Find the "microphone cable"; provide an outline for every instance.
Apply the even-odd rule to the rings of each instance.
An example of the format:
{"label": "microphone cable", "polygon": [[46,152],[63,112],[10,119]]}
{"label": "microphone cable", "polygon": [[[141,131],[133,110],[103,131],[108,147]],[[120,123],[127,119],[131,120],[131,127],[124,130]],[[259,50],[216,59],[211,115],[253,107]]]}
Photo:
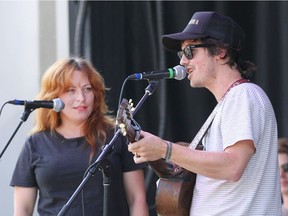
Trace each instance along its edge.
{"label": "microphone cable", "polygon": [[[127,78],[129,77],[127,77],[122,84],[120,91],[118,102],[118,105],[117,110],[118,112],[121,103],[122,97],[126,83],[129,79]],[[115,123],[114,132],[115,133],[116,133],[118,128],[117,129],[117,125]]]}
{"label": "microphone cable", "polygon": [[0,116],[1,118],[1,114],[3,109],[5,105],[9,103],[9,101],[6,102],[1,106],[0,111]]}

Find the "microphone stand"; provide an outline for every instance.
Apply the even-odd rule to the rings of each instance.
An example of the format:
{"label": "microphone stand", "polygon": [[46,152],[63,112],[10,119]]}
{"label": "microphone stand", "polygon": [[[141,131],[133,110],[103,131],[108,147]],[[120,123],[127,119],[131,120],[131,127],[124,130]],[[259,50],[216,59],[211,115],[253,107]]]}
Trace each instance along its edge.
{"label": "microphone stand", "polygon": [[147,98],[148,96],[152,95],[152,94],[155,90],[157,86],[158,82],[158,80],[154,80],[150,81],[149,79],[149,84],[145,89],[145,93],[136,106],[133,113],[132,113],[133,115],[133,117],[140,108],[144,102]]}
{"label": "microphone stand", "polygon": [[[103,174],[104,179],[103,180],[104,187],[103,216],[108,216],[108,197],[109,193],[108,189],[109,183],[109,178],[110,174],[109,172],[111,167],[109,162],[107,166],[107,159],[105,163],[105,160],[108,155],[113,149],[114,143],[119,137],[121,133],[120,129],[118,129],[109,143],[105,145],[101,153],[94,163],[91,165],[89,169],[87,174],[75,191],[70,198],[57,215],[58,216],[65,216],[69,209],[71,205],[85,185],[86,183],[95,172],[98,167],[100,166],[100,162],[104,161],[104,166],[101,167]],[[149,79],[149,85],[145,88],[145,93],[136,106],[134,110],[133,115],[137,114],[136,113],[140,108],[144,102],[155,90],[158,83],[158,81],[154,80],[150,81]],[[104,168],[108,168],[108,173],[107,170],[107,169]]]}
{"label": "microphone stand", "polygon": [[111,167],[112,165],[108,158],[105,158],[100,165],[100,168],[102,172],[103,176],[103,185],[104,189],[103,202],[103,215],[106,216],[107,216],[109,211],[108,204],[108,198],[110,194],[109,192],[110,182]]}
{"label": "microphone stand", "polygon": [[22,124],[24,122],[27,120],[30,114],[34,109],[29,108],[25,107],[25,109],[20,118],[21,120],[18,125],[14,131],[12,135],[5,146],[0,155],[0,160],[2,156],[11,142],[14,137]]}

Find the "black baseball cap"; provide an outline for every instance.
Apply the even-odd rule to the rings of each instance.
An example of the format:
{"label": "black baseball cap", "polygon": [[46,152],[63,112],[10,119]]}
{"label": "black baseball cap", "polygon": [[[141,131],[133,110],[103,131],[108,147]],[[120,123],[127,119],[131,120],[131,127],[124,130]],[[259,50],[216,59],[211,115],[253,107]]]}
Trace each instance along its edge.
{"label": "black baseball cap", "polygon": [[231,45],[237,49],[241,49],[243,45],[245,37],[245,34],[241,27],[232,19],[230,17],[224,16],[216,12],[212,11],[204,11],[200,12],[195,12],[185,29],[181,32],[172,34],[163,35],[162,40],[163,46],[167,49],[173,51],[177,51],[181,50],[181,41],[189,39],[199,39],[209,37],[213,38],[221,42],[226,43]]}

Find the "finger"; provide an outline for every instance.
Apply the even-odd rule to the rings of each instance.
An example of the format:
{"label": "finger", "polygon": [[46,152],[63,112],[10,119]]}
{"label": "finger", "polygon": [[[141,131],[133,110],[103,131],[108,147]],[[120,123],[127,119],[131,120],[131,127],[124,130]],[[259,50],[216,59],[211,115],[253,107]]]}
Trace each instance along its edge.
{"label": "finger", "polygon": [[143,130],[141,130],[140,135],[142,137],[144,137],[149,134],[149,133]]}
{"label": "finger", "polygon": [[131,152],[135,155],[133,156],[140,157],[139,153],[138,155],[137,152]]}
{"label": "finger", "polygon": [[129,144],[128,145],[128,151],[132,152],[134,154],[133,148],[131,143]]}
{"label": "finger", "polygon": [[137,148],[137,146],[134,142],[132,145],[132,143],[128,145],[128,151],[133,152],[131,153],[136,152]]}
{"label": "finger", "polygon": [[138,155],[138,156],[135,155],[133,159],[134,159],[134,161],[136,164],[146,162],[146,160],[142,157]]}

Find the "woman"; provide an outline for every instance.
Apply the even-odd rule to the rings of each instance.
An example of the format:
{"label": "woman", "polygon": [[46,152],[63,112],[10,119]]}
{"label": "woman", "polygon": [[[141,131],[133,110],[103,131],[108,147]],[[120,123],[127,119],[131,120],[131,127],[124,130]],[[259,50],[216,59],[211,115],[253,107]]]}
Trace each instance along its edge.
{"label": "woman", "polygon": [[280,171],[281,188],[282,204],[282,216],[288,216],[288,138],[284,137],[282,137],[278,139],[278,159]]}
{"label": "woman", "polygon": [[[113,136],[114,119],[108,116],[108,108],[105,102],[105,85],[102,77],[89,62],[79,58],[66,58],[56,62],[43,74],[41,89],[38,98],[42,100],[50,100],[58,97],[65,103],[65,107],[59,114],[50,109],[40,109],[36,111],[36,123],[31,135],[26,141],[15,168],[11,183],[14,188],[14,216],[31,216],[33,212],[37,196],[39,193],[38,206],[38,215],[57,215],[81,183],[87,169],[98,157],[102,146],[108,143]],[[127,149],[126,140],[120,136],[115,142],[113,150],[109,155],[108,160],[111,165],[110,182],[107,211],[112,215],[137,215],[148,215],[144,185],[143,164],[137,166],[133,161],[133,156]],[[103,197],[104,193],[103,184],[103,173],[97,169],[94,174],[85,185],[82,192],[78,195],[69,208],[67,215],[73,215],[78,216],[103,215]]]}

